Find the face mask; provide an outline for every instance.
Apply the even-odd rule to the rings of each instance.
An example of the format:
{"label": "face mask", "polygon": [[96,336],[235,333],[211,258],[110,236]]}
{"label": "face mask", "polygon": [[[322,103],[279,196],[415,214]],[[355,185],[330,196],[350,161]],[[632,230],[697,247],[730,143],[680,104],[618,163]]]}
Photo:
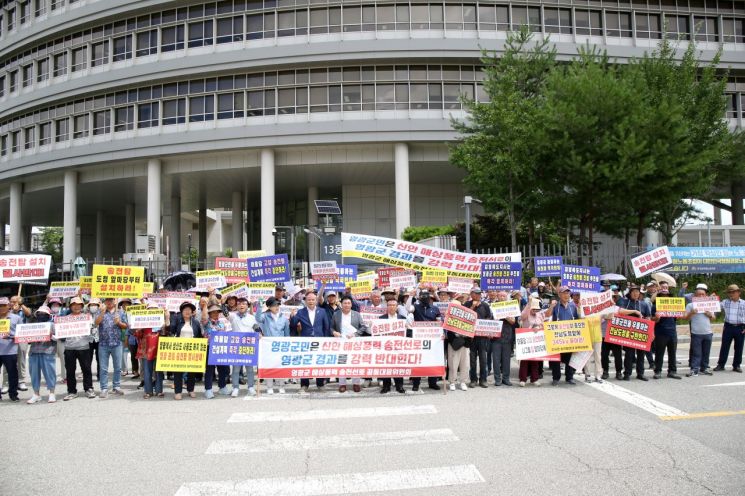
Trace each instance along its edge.
{"label": "face mask", "polygon": [[99,309],[99,307],[94,305],[90,306],[89,307],[89,312],[92,313],[98,313]]}
{"label": "face mask", "polygon": [[50,308],[52,313],[55,314],[59,313],[60,309],[60,306],[56,305],[55,305]]}

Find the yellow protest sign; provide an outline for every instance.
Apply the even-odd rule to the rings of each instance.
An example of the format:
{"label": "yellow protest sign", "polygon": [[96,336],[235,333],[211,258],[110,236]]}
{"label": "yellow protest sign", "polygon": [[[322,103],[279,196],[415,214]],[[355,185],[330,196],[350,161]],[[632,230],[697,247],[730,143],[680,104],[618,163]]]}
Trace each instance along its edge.
{"label": "yellow protest sign", "polygon": [[0,319],[0,334],[9,334],[10,332],[10,319]]}
{"label": "yellow protest sign", "polygon": [[353,296],[358,299],[366,299],[370,298],[373,287],[373,281],[368,279],[360,281],[354,281],[347,283],[350,289]]}
{"label": "yellow protest sign", "polygon": [[357,280],[364,280],[366,279],[373,280],[377,279],[378,275],[375,271],[366,271],[368,272],[364,272],[357,275]]}
{"label": "yellow protest sign", "polygon": [[144,267],[117,266],[101,265],[93,265],[91,295],[95,298],[141,298],[144,292]]}
{"label": "yellow protest sign", "polygon": [[254,250],[252,251],[238,251],[237,254],[238,258],[245,259],[260,257],[267,256],[266,251],[264,250]]}
{"label": "yellow protest sign", "polygon": [[208,345],[208,340],[205,338],[189,338],[167,337],[159,337],[156,366],[156,371],[166,371],[183,372],[204,373],[206,366],[206,361]]}
{"label": "yellow protest sign", "polygon": [[92,276],[81,276],[78,282],[81,290],[86,290],[84,289],[90,290],[92,287]]}
{"label": "yellow protest sign", "polygon": [[592,340],[590,330],[585,319],[573,320],[551,322],[544,322],[544,331],[546,339],[547,354],[567,353],[592,350]]}
{"label": "yellow protest sign", "polygon": [[448,272],[445,270],[428,270],[426,269],[422,271],[421,283],[447,284],[448,280]]}
{"label": "yellow protest sign", "polygon": [[603,339],[602,335],[601,322],[601,318],[599,314],[597,314],[586,318],[587,323],[590,333],[592,343],[602,343]]}
{"label": "yellow protest sign", "polygon": [[127,312],[129,313],[141,310],[145,310],[147,309],[147,305],[143,304],[138,304],[140,305],[129,305],[127,308]]}
{"label": "yellow protest sign", "polygon": [[143,285],[143,292],[146,293],[154,293],[155,291],[155,286],[154,282],[145,282]]}
{"label": "yellow protest sign", "polygon": [[685,298],[679,297],[657,297],[655,300],[656,316],[663,317],[683,317],[685,314]]}

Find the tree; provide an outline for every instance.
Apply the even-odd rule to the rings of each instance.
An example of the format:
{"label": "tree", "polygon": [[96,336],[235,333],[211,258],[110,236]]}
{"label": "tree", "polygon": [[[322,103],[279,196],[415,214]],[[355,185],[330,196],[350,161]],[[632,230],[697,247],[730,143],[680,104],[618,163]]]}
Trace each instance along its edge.
{"label": "tree", "polygon": [[62,261],[63,228],[59,227],[40,227],[40,243],[44,251],[52,256],[53,262],[58,263]]}
{"label": "tree", "polygon": [[512,249],[516,252],[518,224],[532,217],[544,195],[535,188],[535,177],[538,167],[534,151],[539,142],[536,138],[536,118],[541,92],[548,76],[555,66],[556,49],[549,47],[548,39],[533,43],[531,33],[525,28],[508,36],[502,56],[484,51],[482,57],[485,72],[484,89],[490,102],[463,101],[470,117],[463,121],[453,120],[452,125],[461,137],[451,149],[450,159],[452,163],[466,170],[467,175],[464,181],[470,191],[482,200],[487,211],[505,211],[508,217]]}
{"label": "tree", "polygon": [[421,240],[437,236],[450,235],[454,234],[454,230],[453,226],[409,226],[402,232],[402,239],[411,242],[417,242]]}

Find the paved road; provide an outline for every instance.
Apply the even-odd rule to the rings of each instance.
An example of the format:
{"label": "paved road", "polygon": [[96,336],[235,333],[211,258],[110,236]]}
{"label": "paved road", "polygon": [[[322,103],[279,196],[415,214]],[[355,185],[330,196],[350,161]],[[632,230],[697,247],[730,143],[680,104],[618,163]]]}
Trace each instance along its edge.
{"label": "paved road", "polygon": [[[400,494],[410,495],[543,494],[576,495],[621,494],[692,494],[737,495],[745,489],[745,376],[728,371],[709,377],[623,382],[612,380],[603,385],[505,387],[452,392],[380,396],[374,387],[358,395],[333,392],[253,398],[183,399],[142,399],[134,381],[125,381],[125,397],[32,405],[0,403],[4,462],[0,471],[0,494],[147,495],[255,494],[259,495]],[[681,343],[681,354],[686,362],[687,344]],[[718,416],[699,416],[704,412]]]}

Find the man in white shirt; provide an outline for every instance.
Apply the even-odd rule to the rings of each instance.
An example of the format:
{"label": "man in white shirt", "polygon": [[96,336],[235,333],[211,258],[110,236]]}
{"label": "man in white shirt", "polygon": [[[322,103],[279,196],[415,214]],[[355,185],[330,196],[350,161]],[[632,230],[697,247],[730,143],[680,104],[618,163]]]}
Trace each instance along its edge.
{"label": "man in white shirt", "polygon": [[[249,306],[247,298],[239,297],[237,304],[237,311],[229,314],[229,319],[233,332],[255,332],[257,325],[255,318],[249,311]],[[231,397],[237,397],[239,393],[240,366],[233,366],[231,373],[232,390]],[[255,379],[253,367],[247,367],[247,373],[248,395],[255,395]]]}

